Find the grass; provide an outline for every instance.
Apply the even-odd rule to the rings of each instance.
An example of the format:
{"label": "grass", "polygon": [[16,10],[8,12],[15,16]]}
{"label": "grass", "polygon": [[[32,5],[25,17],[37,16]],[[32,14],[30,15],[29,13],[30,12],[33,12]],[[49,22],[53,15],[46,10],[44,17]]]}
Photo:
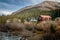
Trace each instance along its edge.
{"label": "grass", "polygon": [[[24,23],[14,23],[16,22],[7,24],[3,27],[6,27],[3,29],[1,25],[0,26],[1,29],[3,30],[8,29],[8,28],[10,29],[5,31],[10,32],[10,34],[15,35],[19,36],[17,35],[29,36],[29,38],[27,39],[31,40],[55,40],[56,37],[56,40],[59,39],[60,39],[59,37],[60,35],[60,26],[59,25],[55,25],[56,22],[54,21],[49,21],[47,26],[47,21],[43,22],[45,21],[43,21],[37,24],[37,22],[27,22],[23,24]],[[1,30],[0,29],[0,31],[1,31]],[[2,32],[3,32],[3,31],[2,30]],[[50,39],[48,39],[48,38],[49,38]]]}

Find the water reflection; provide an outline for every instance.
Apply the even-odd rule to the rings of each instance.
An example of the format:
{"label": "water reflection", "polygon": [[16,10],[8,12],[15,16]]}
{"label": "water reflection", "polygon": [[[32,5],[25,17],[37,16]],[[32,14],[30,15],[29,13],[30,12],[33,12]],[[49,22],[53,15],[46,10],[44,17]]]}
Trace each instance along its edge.
{"label": "water reflection", "polygon": [[1,31],[0,36],[0,40],[20,40],[21,37],[17,36],[9,36],[9,34],[7,33],[2,33]]}

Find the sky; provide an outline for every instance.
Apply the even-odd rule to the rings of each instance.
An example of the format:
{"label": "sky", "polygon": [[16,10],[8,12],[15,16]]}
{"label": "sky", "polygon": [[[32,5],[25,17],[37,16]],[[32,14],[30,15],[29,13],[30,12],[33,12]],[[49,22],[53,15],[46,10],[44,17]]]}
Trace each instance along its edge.
{"label": "sky", "polygon": [[[4,14],[5,15],[9,15],[13,12],[18,10],[24,7],[37,4],[42,2],[46,0],[0,0],[0,15]],[[56,0],[59,2],[60,2],[60,0]],[[55,1],[53,0],[48,0],[51,1]]]}

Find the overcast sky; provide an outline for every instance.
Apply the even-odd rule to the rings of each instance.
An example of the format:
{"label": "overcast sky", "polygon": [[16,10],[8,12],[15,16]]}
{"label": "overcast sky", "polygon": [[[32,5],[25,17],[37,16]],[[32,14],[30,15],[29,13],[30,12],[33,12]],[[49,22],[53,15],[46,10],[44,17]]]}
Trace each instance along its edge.
{"label": "overcast sky", "polygon": [[[0,0],[0,15],[3,14],[8,15],[15,11],[27,6],[34,5],[44,1],[46,0]],[[51,0],[49,1],[53,1],[55,0]],[[59,1],[60,1],[60,0],[56,0]]]}

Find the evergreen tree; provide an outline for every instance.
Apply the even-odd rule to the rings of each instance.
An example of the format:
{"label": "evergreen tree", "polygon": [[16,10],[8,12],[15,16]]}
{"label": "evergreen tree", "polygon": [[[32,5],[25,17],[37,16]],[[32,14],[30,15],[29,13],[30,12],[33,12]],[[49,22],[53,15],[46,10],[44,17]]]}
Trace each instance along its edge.
{"label": "evergreen tree", "polygon": [[58,17],[60,17],[60,9],[55,9],[57,10],[52,10],[51,12],[51,16],[53,20]]}

